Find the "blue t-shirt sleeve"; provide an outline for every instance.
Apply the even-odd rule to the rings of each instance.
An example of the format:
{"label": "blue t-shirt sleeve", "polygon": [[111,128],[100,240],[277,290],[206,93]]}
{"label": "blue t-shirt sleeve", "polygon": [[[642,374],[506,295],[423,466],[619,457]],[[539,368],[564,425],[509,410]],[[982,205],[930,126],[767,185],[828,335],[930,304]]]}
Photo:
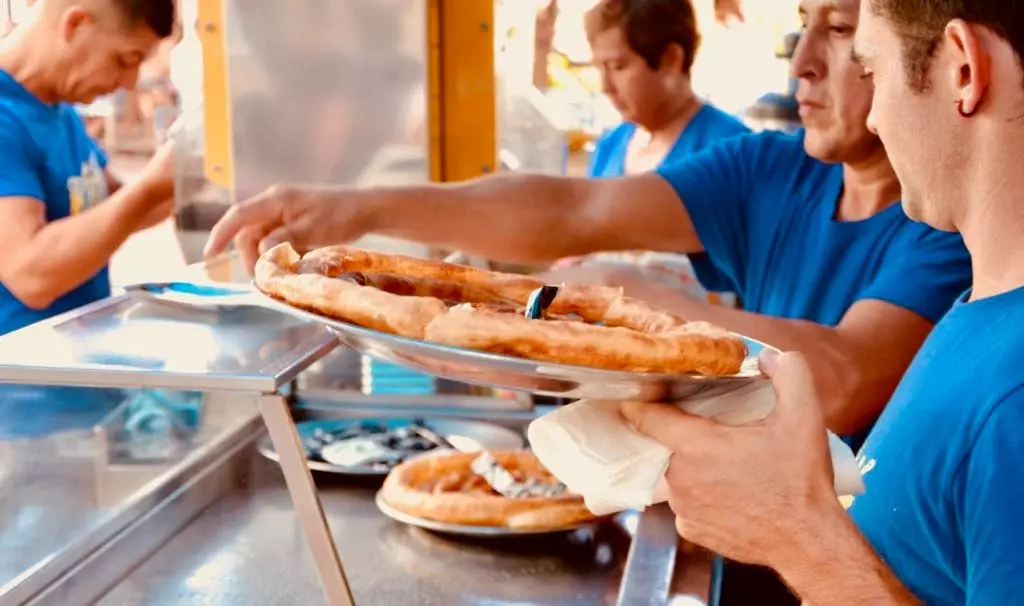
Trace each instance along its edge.
{"label": "blue t-shirt sleeve", "polygon": [[634,127],[626,122],[607,131],[596,141],[594,149],[590,156],[590,162],[588,168],[588,177],[595,178],[622,176],[627,146],[632,135]]}
{"label": "blue t-shirt sleeve", "polygon": [[684,203],[698,236],[715,267],[733,284],[744,285],[744,274],[749,246],[749,193],[754,171],[760,160],[764,137],[754,134],[727,139],[691,156],[664,164],[657,173],[671,185]]}
{"label": "blue t-shirt sleeve", "polygon": [[0,115],[0,198],[15,197],[27,197],[43,201],[45,197],[43,183],[39,179],[31,141],[20,124],[11,117]]}
{"label": "blue t-shirt sleeve", "polygon": [[957,234],[937,231],[919,224],[912,237],[908,237],[900,249],[892,250],[873,282],[860,294],[859,299],[873,299],[885,301],[914,312],[935,324],[948,311],[959,296],[970,287],[972,276],[970,257],[961,237]]}
{"label": "blue t-shirt sleeve", "polygon": [[956,495],[959,501],[957,515],[964,541],[966,570],[966,606],[983,606],[1019,603],[1022,593],[1022,579],[1024,575],[1024,547],[1020,544],[1024,533],[1024,514],[1021,510],[1024,496],[1024,388],[1019,388],[1000,402],[989,416],[977,437],[968,457],[958,470]]}

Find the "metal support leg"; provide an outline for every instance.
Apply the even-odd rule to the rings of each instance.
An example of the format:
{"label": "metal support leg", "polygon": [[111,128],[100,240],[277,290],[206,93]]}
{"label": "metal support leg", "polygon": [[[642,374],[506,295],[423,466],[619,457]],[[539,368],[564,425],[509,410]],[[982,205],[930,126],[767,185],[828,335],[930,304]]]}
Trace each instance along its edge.
{"label": "metal support leg", "polygon": [[665,503],[646,508],[640,515],[627,558],[617,603],[620,606],[663,606],[667,604],[672,586],[678,551],[678,537],[675,525],[675,516]]}
{"label": "metal support leg", "polygon": [[310,547],[328,604],[332,606],[354,606],[354,600],[334,541],[322,508],[312,476],[308,468],[304,451],[286,402],[282,395],[260,397],[259,406],[282,468],[289,493]]}

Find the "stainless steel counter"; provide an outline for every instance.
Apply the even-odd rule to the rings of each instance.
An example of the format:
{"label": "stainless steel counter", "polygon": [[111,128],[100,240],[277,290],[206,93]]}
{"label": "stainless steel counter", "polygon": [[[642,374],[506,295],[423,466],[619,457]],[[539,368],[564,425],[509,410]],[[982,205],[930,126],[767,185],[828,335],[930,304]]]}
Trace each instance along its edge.
{"label": "stainless steel counter", "polygon": [[39,562],[59,551],[67,545],[69,537],[83,536],[97,526],[111,508],[102,506],[97,502],[98,479],[94,461],[99,449],[91,431],[75,431],[62,435],[0,443],[0,524],[4,530],[0,534],[0,586],[5,585]]}
{"label": "stainless steel counter", "polygon": [[[460,540],[405,526],[380,515],[372,500],[380,482],[320,480],[320,497],[337,543],[356,602],[361,605],[482,606],[511,605],[590,605],[616,603],[630,536],[622,524],[604,524],[596,532],[509,541]],[[258,457],[253,459],[252,481],[245,488],[219,501],[99,601],[100,606],[207,604],[232,605],[323,604],[324,599],[312,559],[278,467]],[[707,559],[690,555],[676,560],[679,571],[671,595],[694,594],[700,597],[685,604],[702,604],[708,593]]]}
{"label": "stainless steel counter", "polygon": [[[68,431],[62,417],[71,408],[72,426],[89,428],[69,401],[52,409],[58,421],[0,433],[0,605],[71,606],[100,601],[104,604],[255,604],[306,603],[355,604],[644,604],[677,606],[679,594],[708,595],[708,558],[679,551],[668,510],[653,508],[631,525],[606,524],[589,533],[507,541],[468,541],[435,535],[392,522],[377,511],[372,498],[377,484],[329,482],[316,491],[291,414],[448,416],[494,420],[521,428],[535,415],[528,402],[498,394],[382,394],[368,393],[364,360],[359,361],[361,390],[355,391],[352,355],[338,351],[298,382],[299,373],[334,350],[338,341],[324,328],[259,308],[207,311],[140,300],[124,294],[0,338],[0,382],[92,387],[157,395],[168,389],[203,393],[201,407],[156,406],[165,421],[181,413],[198,415],[173,455],[150,457],[152,444],[130,443],[140,435],[127,407],[119,407],[94,428]],[[39,420],[44,414],[25,393],[0,400],[0,421]],[[260,415],[271,435],[281,468],[254,456],[253,445],[260,435]],[[229,263],[204,266],[196,280],[233,281],[236,273]],[[382,387],[386,372],[370,387]]]}

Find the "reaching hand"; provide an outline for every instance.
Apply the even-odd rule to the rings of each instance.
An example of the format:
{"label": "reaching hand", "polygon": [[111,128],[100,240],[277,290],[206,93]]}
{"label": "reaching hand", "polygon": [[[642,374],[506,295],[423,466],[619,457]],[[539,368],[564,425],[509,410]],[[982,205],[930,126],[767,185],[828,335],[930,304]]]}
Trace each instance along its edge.
{"label": "reaching hand", "polygon": [[247,269],[253,268],[260,253],[279,243],[288,242],[301,252],[323,245],[344,243],[366,235],[368,224],[359,192],[353,192],[340,197],[320,191],[280,186],[273,186],[255,197],[233,206],[213,228],[204,255],[211,256],[223,252],[233,240]]}

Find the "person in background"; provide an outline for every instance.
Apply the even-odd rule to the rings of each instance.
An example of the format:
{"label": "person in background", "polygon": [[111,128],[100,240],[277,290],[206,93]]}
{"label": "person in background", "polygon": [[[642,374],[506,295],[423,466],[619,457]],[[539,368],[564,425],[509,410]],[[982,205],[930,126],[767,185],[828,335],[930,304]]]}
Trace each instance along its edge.
{"label": "person in background", "polygon": [[691,2],[687,0],[603,0],[586,14],[586,30],[595,65],[601,73],[603,91],[625,120],[599,139],[592,154],[588,173],[589,177],[617,177],[654,170],[667,163],[701,150],[722,139],[750,132],[739,120],[702,101],[690,86],[689,74],[701,42]]}
{"label": "person in background", "polygon": [[174,25],[174,0],[40,0],[31,19],[0,42],[0,226],[0,335],[110,295],[107,261],[131,234],[169,218],[173,205],[169,150],[161,150],[134,184],[123,186],[107,167],[107,156],[87,134],[73,106],[136,84],[139,66]]}
{"label": "person in background", "polygon": [[763,359],[780,401],[765,421],[748,427],[725,427],[663,405],[630,405],[622,410],[637,428],[674,450],[667,476],[679,532],[686,538],[737,559],[775,567],[807,605],[1014,605],[1024,603],[1024,517],[1020,510],[1024,497],[1024,377],[1019,366],[1024,354],[1024,176],[1019,168],[1024,146],[1024,68],[1024,5],[1003,0],[873,0],[862,2],[853,55],[875,87],[869,125],[883,141],[903,187],[902,205],[909,216],[942,230],[962,233],[974,267],[973,283],[937,325],[908,370],[858,456],[866,490],[851,502],[837,500],[818,399],[805,360],[795,352]]}
{"label": "person in background", "polygon": [[[39,0],[28,20],[0,41],[0,336],[111,295],[107,265],[112,255],[133,233],[166,220],[174,208],[170,149],[162,148],[134,183],[122,185],[108,168],[106,155],[89,136],[73,105],[90,103],[98,97],[135,84],[140,65],[162,39],[171,34],[174,21],[174,0]],[[0,437],[35,435],[58,427],[87,426],[99,420],[120,401],[118,393],[10,385],[0,387]]]}
{"label": "person in background", "polygon": [[[700,151],[720,140],[750,132],[742,122],[700,99],[691,88],[690,74],[701,40],[692,3],[688,0],[602,0],[585,15],[585,26],[595,65],[600,72],[603,91],[625,120],[596,141],[587,176],[599,178],[608,178],[647,172]],[[684,285],[694,274],[708,290],[722,290],[728,286],[704,253],[690,255],[689,264],[684,255],[669,255],[658,264],[673,266],[679,282]],[[614,257],[599,254],[588,257],[563,259],[554,264],[555,271],[546,275],[551,280],[572,279],[574,271],[558,271],[575,266],[608,263],[623,258],[625,266],[643,264],[651,255],[618,255]],[[645,276],[658,275],[651,271]]]}

